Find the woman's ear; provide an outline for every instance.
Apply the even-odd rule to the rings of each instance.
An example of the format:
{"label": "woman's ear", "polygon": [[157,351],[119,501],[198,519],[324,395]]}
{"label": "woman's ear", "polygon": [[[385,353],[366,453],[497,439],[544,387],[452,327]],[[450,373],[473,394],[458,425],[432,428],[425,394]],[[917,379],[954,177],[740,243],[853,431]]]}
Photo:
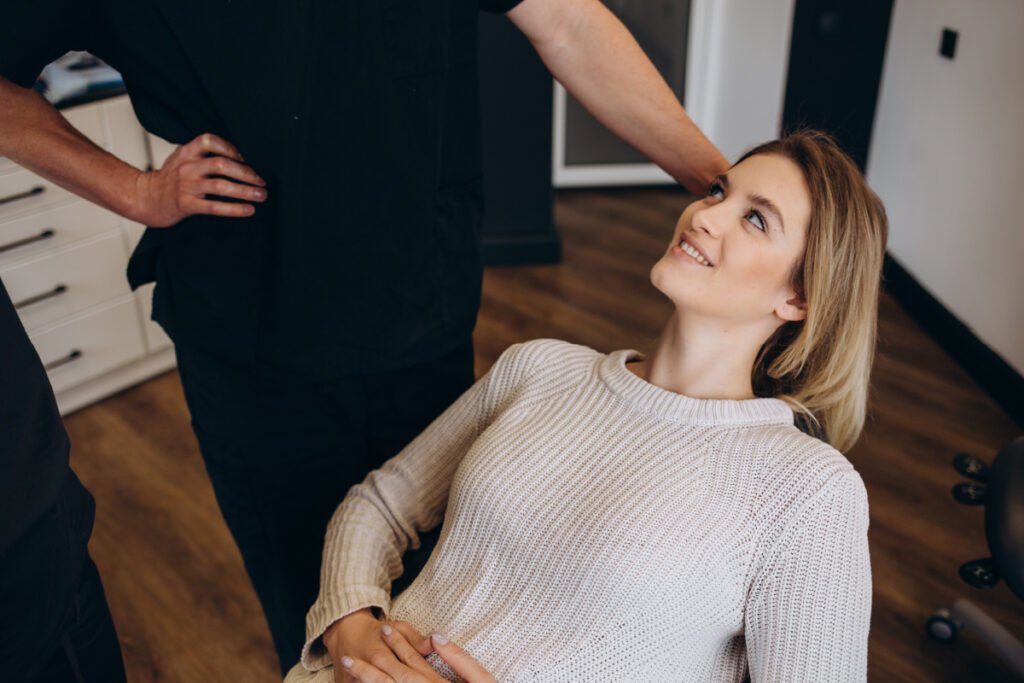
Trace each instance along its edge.
{"label": "woman's ear", "polygon": [[782,304],[776,307],[774,314],[785,322],[801,321],[806,319],[807,311],[807,307],[803,297],[794,292],[790,292],[791,296]]}

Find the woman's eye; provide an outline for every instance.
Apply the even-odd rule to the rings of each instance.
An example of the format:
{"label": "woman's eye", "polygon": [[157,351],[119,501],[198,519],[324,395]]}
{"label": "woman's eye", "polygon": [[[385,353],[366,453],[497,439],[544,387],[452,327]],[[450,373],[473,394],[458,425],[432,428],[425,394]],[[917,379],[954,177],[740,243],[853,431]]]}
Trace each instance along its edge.
{"label": "woman's eye", "polygon": [[746,219],[750,221],[753,225],[763,232],[766,232],[767,226],[763,217],[757,210],[752,210],[746,215]]}
{"label": "woman's eye", "polygon": [[710,187],[708,191],[708,197],[714,197],[720,199],[724,197],[724,189],[720,183],[716,181]]}

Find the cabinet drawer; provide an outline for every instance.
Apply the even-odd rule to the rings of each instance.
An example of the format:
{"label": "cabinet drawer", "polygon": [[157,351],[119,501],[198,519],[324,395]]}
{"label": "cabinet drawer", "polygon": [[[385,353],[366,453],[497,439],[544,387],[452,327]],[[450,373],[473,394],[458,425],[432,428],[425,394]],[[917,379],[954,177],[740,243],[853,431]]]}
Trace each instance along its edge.
{"label": "cabinet drawer", "polygon": [[[142,317],[142,324],[144,336],[148,350],[152,353],[169,347],[173,345],[172,341],[160,325],[151,320],[153,291],[156,286],[152,283],[139,287],[134,293],[139,300]],[[123,219],[121,224],[127,239],[129,253],[133,252],[139,241],[145,229],[141,224]]]}
{"label": "cabinet drawer", "polygon": [[125,275],[126,259],[123,240],[120,232],[114,232],[106,237],[0,270],[4,282],[26,329],[30,331],[116,297],[130,293]]}
{"label": "cabinet drawer", "polygon": [[146,133],[147,137],[151,162],[154,169],[160,169],[168,157],[176,150],[178,146],[150,133]]}
{"label": "cabinet drawer", "polygon": [[115,156],[138,169],[145,170],[150,164],[146,133],[136,118],[129,98],[125,95],[100,102],[99,108],[105,123],[109,145],[108,150]]}
{"label": "cabinet drawer", "polygon": [[116,229],[118,225],[118,216],[83,200],[71,204],[8,220],[0,220],[0,270],[15,262],[52,253],[73,243]]}
{"label": "cabinet drawer", "polygon": [[75,386],[110,370],[140,358],[144,353],[135,300],[131,297],[126,297],[113,305],[90,314],[29,335],[47,371],[55,393]]}
{"label": "cabinet drawer", "polygon": [[152,320],[152,299],[155,286],[152,282],[139,288],[135,292],[135,296],[138,297],[142,314],[142,327],[148,351],[152,353],[173,346],[173,342],[160,325]]}
{"label": "cabinet drawer", "polygon": [[127,247],[129,255],[133,253],[143,235],[146,228],[142,224],[121,218],[121,226],[124,232],[127,242]]}
{"label": "cabinet drawer", "polygon": [[0,172],[0,220],[45,208],[60,202],[65,202],[74,195],[57,185],[29,171],[16,167],[5,172]]}

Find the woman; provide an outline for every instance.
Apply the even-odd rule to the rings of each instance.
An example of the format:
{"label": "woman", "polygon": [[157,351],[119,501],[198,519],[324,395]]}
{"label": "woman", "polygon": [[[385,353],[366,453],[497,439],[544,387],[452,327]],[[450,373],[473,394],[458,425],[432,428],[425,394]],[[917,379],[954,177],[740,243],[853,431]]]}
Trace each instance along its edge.
{"label": "woman", "polygon": [[[865,681],[871,597],[867,501],[863,482],[843,455],[862,431],[875,337],[879,283],[887,229],[884,210],[852,162],[823,134],[803,131],[753,149],[683,212],[667,251],[651,270],[651,281],[676,307],[649,358],[627,349],[606,355],[569,343],[543,339],[510,347],[483,377],[405,450],[349,493],[328,527],[320,596],[307,617],[310,640],[288,681],[331,680],[350,680],[433,681],[460,673],[469,680],[519,681],[741,681]],[[389,582],[401,572],[401,554],[443,518],[442,538],[422,574],[392,602]],[[471,670],[449,643],[419,636],[432,631],[445,634],[482,662]]]}

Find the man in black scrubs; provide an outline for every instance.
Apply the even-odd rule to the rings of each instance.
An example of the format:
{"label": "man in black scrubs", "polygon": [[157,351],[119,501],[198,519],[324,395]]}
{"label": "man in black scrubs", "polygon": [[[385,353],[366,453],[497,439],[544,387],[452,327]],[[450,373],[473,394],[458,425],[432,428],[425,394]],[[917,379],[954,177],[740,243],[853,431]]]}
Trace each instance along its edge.
{"label": "man in black scrubs", "polygon": [[93,499],[68,466],[69,444],[45,370],[20,321],[2,282],[0,282],[0,681],[42,683],[118,683],[126,680],[117,637],[99,576],[86,545],[92,529],[95,508]]}
{"label": "man in black scrubs", "polygon": [[[283,670],[299,657],[305,611],[315,599],[323,533],[327,520],[349,487],[407,443],[473,382],[472,332],[479,303],[482,275],[479,245],[481,182],[476,56],[477,9],[508,13],[558,79],[602,121],[692,190],[702,191],[727,163],[693,124],[623,25],[597,0],[266,0],[241,3],[201,0],[4,0],[0,38],[0,152],[90,200],[150,227],[130,260],[128,276],[133,286],[156,280],[152,314],[176,342],[179,368],[196,435],[220,504],[267,616]],[[182,146],[157,172],[139,173],[89,143],[28,88],[44,64],[71,48],[91,51],[121,71],[138,118],[147,130]]]}

